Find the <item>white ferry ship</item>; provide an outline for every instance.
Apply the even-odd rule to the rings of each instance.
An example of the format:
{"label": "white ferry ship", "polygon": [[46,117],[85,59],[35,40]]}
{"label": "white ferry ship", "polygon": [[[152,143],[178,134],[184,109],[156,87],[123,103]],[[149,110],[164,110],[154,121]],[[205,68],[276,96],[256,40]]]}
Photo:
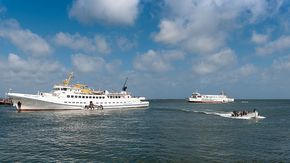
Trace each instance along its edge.
{"label": "white ferry ship", "polygon": [[225,103],[234,102],[234,98],[230,98],[222,91],[220,95],[204,95],[197,92],[193,92],[191,96],[188,98],[188,102],[197,103]]}
{"label": "white ferry ship", "polygon": [[13,104],[18,111],[34,111],[57,110],[71,110],[94,109],[110,109],[131,108],[148,107],[150,102],[145,101],[145,97],[139,97],[131,96],[129,92],[127,92],[126,80],[124,84],[121,92],[110,92],[106,90],[102,91],[96,91],[83,84],[79,84],[69,85],[73,77],[73,73],[70,73],[68,79],[65,79],[62,84],[54,85],[52,92],[48,93],[42,92],[38,92],[36,95],[32,94],[12,93],[10,92],[6,94],[12,99]]}

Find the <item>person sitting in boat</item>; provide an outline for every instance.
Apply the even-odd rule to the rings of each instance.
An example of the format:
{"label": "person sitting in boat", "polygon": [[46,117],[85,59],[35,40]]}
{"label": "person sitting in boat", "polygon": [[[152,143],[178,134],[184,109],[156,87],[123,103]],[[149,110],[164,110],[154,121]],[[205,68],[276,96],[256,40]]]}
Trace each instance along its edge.
{"label": "person sitting in boat", "polygon": [[22,109],[21,108],[21,103],[22,102],[18,101],[17,106],[18,106],[18,110]]}
{"label": "person sitting in boat", "polygon": [[259,115],[257,110],[255,109],[253,109],[253,113],[255,113],[255,117],[258,117]]}
{"label": "person sitting in boat", "polygon": [[237,111],[233,111],[232,115],[233,117],[237,117],[238,116],[238,112]]}
{"label": "person sitting in boat", "polygon": [[89,108],[94,109],[94,105],[92,101],[90,101]]}
{"label": "person sitting in boat", "polygon": [[243,111],[243,115],[247,115],[247,112],[245,111]]}

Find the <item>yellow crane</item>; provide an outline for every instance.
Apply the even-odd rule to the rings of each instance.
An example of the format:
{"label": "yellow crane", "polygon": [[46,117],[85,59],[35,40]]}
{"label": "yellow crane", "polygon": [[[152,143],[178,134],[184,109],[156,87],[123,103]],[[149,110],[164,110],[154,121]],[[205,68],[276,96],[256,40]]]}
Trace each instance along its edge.
{"label": "yellow crane", "polygon": [[73,72],[71,72],[68,77],[68,78],[63,81],[63,85],[66,86],[68,86],[70,83],[73,77]]}

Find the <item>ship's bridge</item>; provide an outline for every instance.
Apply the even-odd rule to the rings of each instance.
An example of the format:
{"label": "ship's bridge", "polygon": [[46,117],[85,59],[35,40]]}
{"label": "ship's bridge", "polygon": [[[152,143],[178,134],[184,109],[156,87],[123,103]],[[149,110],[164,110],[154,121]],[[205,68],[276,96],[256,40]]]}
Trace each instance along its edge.
{"label": "ship's bridge", "polygon": [[201,96],[201,94],[197,92],[193,92],[191,97],[194,98],[200,98]]}
{"label": "ship's bridge", "polygon": [[56,91],[63,91],[61,92],[67,91],[71,91],[71,87],[67,86],[59,85],[55,85],[53,88],[54,93]]}

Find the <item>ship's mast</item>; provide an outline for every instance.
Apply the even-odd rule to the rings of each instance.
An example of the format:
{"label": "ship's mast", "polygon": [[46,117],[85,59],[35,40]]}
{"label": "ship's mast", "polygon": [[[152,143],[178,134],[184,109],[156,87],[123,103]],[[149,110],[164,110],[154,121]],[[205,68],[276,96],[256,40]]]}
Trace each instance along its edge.
{"label": "ship's mast", "polygon": [[66,86],[68,86],[70,83],[73,77],[73,72],[71,72],[68,77],[68,78],[63,81],[63,85]]}
{"label": "ship's mast", "polygon": [[122,90],[122,91],[126,91],[127,89],[126,82],[127,84],[128,77],[127,77],[123,85]]}

